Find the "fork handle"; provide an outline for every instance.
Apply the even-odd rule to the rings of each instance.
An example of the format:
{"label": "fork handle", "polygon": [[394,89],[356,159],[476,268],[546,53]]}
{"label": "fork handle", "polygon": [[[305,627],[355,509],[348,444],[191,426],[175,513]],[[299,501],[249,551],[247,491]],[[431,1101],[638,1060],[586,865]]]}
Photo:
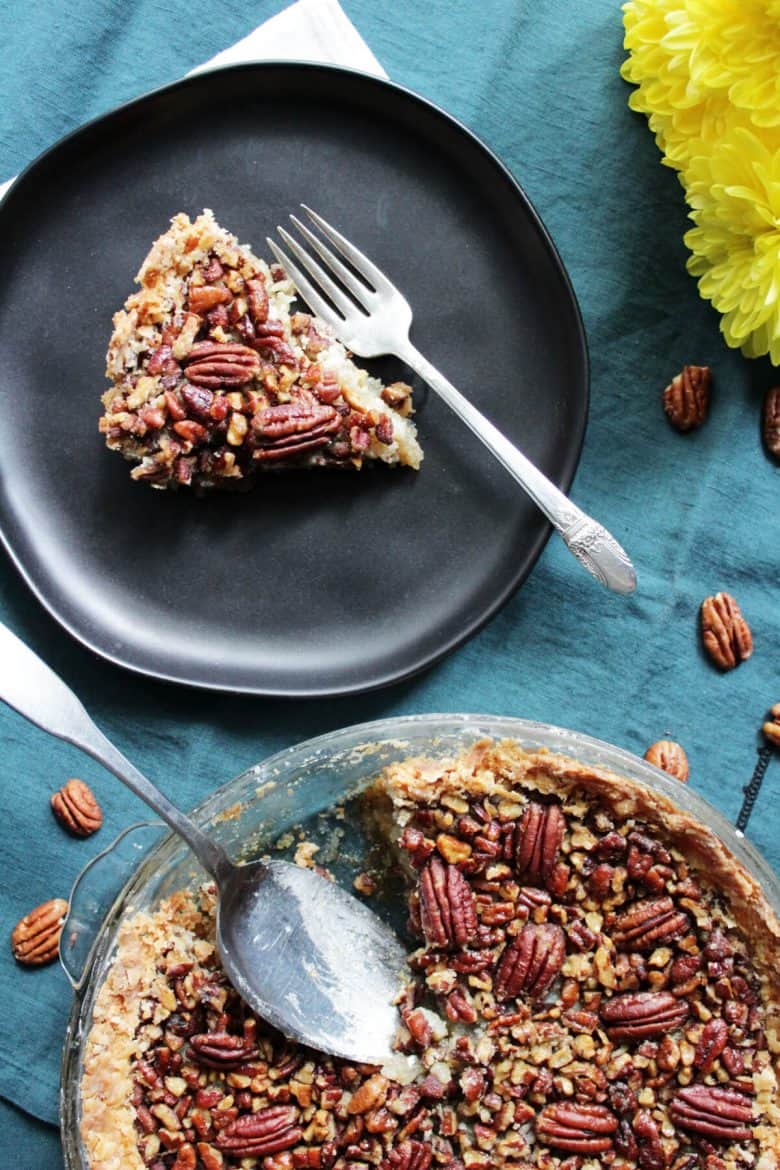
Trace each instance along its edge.
{"label": "fork handle", "polygon": [[504,466],[548,518],[576,558],[601,584],[620,594],[630,594],[636,589],[636,574],[630,558],[615,538],[601,525],[580,509],[555,485],[466,398],[409,342],[402,350],[396,349],[397,355],[419,375],[440,396]]}

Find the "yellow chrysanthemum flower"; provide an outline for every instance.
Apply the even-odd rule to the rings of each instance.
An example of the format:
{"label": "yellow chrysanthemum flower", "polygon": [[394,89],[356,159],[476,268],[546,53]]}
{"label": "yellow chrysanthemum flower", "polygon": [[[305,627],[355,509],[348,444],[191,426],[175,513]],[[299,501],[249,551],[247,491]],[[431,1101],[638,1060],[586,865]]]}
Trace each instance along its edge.
{"label": "yellow chrysanthemum flower", "polygon": [[727,343],[753,357],[768,353],[775,364],[780,364],[780,0],[630,0],[624,7],[625,45],[630,54],[622,69],[623,78],[637,86],[628,101],[631,108],[646,115],[666,165],[678,170],[695,225],[684,239],[692,253],[687,267],[698,279],[700,293],[722,314],[721,327]]}

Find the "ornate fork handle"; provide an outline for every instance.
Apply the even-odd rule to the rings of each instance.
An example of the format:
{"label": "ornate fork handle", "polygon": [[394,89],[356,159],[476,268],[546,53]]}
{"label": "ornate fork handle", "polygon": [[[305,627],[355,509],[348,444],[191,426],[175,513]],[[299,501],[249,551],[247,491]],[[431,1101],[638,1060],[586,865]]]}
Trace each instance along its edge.
{"label": "ornate fork handle", "polygon": [[393,351],[439,394],[520,484],[558,531],[569,549],[586,569],[605,586],[620,594],[632,593],[636,587],[636,574],[630,559],[623,548],[607,530],[579,508],[562,492],[418,351],[409,341],[404,345],[393,345]]}

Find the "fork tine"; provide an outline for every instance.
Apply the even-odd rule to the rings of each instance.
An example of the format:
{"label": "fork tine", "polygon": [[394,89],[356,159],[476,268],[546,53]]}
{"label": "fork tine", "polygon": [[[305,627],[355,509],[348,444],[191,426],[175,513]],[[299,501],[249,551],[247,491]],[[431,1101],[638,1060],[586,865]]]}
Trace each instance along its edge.
{"label": "fork tine", "polygon": [[329,275],[319,262],[309,255],[293,237],[283,228],[278,225],[277,230],[284,242],[302,267],[317,284],[339,311],[345,320],[349,318],[350,314],[355,312],[355,305]]}
{"label": "fork tine", "polygon": [[379,268],[374,264],[356,247],[317,213],[302,202],[301,206],[312,221],[367,281],[380,293],[392,293],[396,291],[395,287]]}
{"label": "fork tine", "polygon": [[296,288],[305,299],[309,307],[315,314],[336,327],[343,324],[342,318],[337,314],[332,305],[319,294],[303,272],[277,244],[271,237],[265,237],[270,250],[292,280]]}
{"label": "fork tine", "polygon": [[365,301],[376,296],[374,290],[357,278],[327,246],[304,224],[294,215],[290,215],[290,220],[304,238],[315,250],[331,270],[338,276],[342,283],[358,302],[360,306],[369,311]]}

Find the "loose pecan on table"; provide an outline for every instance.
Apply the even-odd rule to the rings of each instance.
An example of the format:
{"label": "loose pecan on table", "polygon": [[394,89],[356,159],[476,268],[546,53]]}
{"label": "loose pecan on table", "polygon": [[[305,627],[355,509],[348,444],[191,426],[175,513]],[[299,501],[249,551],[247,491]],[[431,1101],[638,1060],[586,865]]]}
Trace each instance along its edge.
{"label": "loose pecan on table", "polygon": [[683,782],[688,780],[690,772],[687,756],[680,744],[670,740],[662,740],[656,742],[649,747],[643,755],[646,760]]}
{"label": "loose pecan on table", "polygon": [[731,595],[725,592],[719,592],[715,595],[705,598],[701,606],[701,626],[703,642],[705,649],[716,666],[725,671],[734,668],[751,656],[753,647],[751,631],[741,612],[739,605]]}
{"label": "loose pecan on table", "polygon": [[690,365],[686,365],[680,374],[676,375],[663,392],[663,406],[669,420],[682,433],[698,427],[706,420],[710,400],[712,376],[710,368]]}
{"label": "loose pecan on table", "polygon": [[530,923],[525,925],[515,939],[511,941],[504,951],[498,966],[494,982],[494,989],[497,999],[502,1000],[516,997],[522,993],[533,999],[540,998],[547,990],[559,972],[566,954],[565,935],[560,926],[553,924],[539,925]]}
{"label": "loose pecan on table", "polygon": [[63,922],[68,909],[68,903],[62,899],[52,899],[36,907],[17,923],[11,935],[12,948],[15,959],[22,964],[39,966],[50,962],[57,957],[59,941]]}
{"label": "loose pecan on table", "polygon": [[526,808],[516,830],[515,866],[518,873],[529,885],[546,885],[553,873],[564,834],[565,820],[560,806],[556,804],[544,805],[531,800]]}
{"label": "loose pecan on table", "polygon": [[436,857],[432,857],[422,872],[420,880],[420,913],[422,929],[429,944],[446,949],[465,946],[474,937],[477,927],[476,911],[473,892],[460,870]]}
{"label": "loose pecan on table", "polygon": [[764,722],[762,729],[765,737],[768,741],[776,747],[780,748],[780,703],[775,703],[769,711],[770,719]]}
{"label": "loose pecan on table", "polygon": [[102,813],[100,807],[89,786],[79,779],[71,778],[51,797],[51,806],[56,819],[73,834],[80,837],[86,837],[97,831],[102,826]]}
{"label": "loose pecan on table", "polygon": [[780,386],[767,390],[764,400],[762,415],[762,434],[766,450],[775,460],[780,460]]}

